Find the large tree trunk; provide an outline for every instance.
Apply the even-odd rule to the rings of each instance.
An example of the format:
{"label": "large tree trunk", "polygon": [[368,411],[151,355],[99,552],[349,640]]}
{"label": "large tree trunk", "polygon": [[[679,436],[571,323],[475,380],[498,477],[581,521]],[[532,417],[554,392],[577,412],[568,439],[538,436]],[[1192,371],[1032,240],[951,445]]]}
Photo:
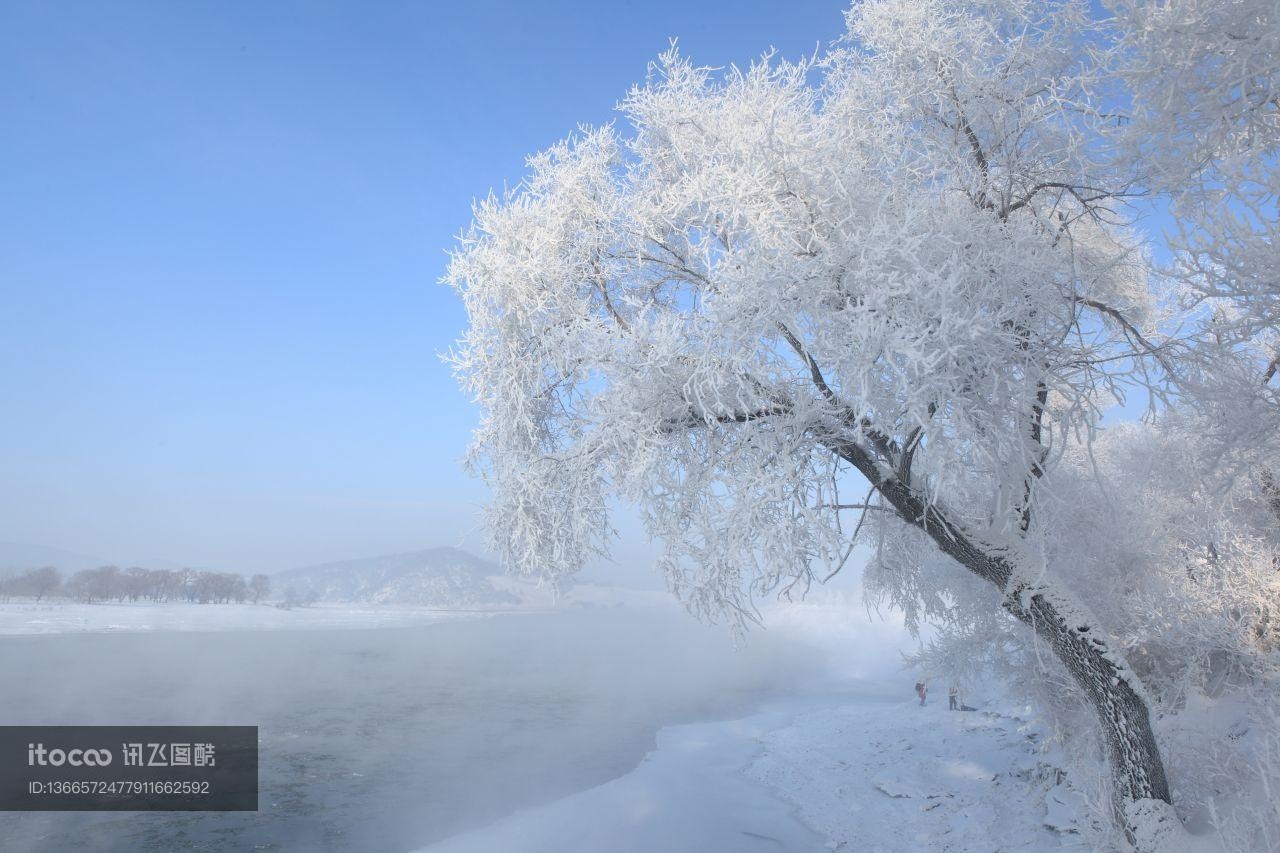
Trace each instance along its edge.
{"label": "large tree trunk", "polygon": [[1006,598],[1004,606],[1021,621],[1031,626],[1050,646],[1085,694],[1100,720],[1111,760],[1119,807],[1145,799],[1156,799],[1168,803],[1170,796],[1164,768],[1150,723],[1146,702],[1131,683],[1132,675],[1108,651],[1104,642],[1092,634],[1089,626],[1071,626],[1042,594],[1032,594],[1024,606],[1015,592]]}
{"label": "large tree trunk", "polygon": [[1067,609],[1048,599],[1042,590],[1031,590],[1014,582],[1013,566],[1003,557],[984,548],[935,506],[926,503],[915,490],[891,473],[858,443],[840,441],[829,444],[832,450],[855,466],[878,490],[903,520],[927,533],[940,549],[973,573],[995,585],[1004,594],[1003,607],[1045,640],[1086,696],[1100,722],[1111,759],[1117,815],[1128,832],[1126,810],[1130,804],[1152,799],[1169,803],[1170,795],[1164,767],[1150,722],[1148,708],[1129,671],[1089,625],[1074,624]]}

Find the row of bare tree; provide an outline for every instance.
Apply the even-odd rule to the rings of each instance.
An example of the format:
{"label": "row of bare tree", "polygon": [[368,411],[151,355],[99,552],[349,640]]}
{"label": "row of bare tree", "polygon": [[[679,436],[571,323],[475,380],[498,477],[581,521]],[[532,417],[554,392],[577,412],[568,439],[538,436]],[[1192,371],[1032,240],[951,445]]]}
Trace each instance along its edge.
{"label": "row of bare tree", "polygon": [[202,603],[260,602],[270,593],[270,578],[259,573],[247,579],[239,574],[188,569],[174,570],[133,567],[125,569],[110,565],[79,571],[65,578],[57,568],[50,566],[30,570],[0,580],[0,600],[16,597],[29,597],[38,600],[58,596],[87,603],[115,601],[182,601]]}

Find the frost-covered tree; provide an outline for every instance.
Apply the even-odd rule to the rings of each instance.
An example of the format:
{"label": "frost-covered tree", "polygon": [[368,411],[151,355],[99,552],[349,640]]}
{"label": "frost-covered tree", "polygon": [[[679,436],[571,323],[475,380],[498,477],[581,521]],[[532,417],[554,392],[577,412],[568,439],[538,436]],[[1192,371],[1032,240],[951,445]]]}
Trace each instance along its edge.
{"label": "frost-covered tree", "polygon": [[1183,366],[1186,403],[1202,413],[1201,432],[1238,467],[1247,468],[1269,493],[1280,523],[1280,481],[1269,458],[1280,455],[1280,111],[1280,7],[1272,0],[1184,0],[1174,3],[1120,1],[1115,3],[1117,70],[1129,93],[1128,121],[1112,132],[1121,154],[1143,162],[1150,186],[1166,193],[1176,218],[1167,242],[1176,255],[1170,273],[1181,284],[1184,304],[1203,313],[1204,333],[1194,362]]}
{"label": "frost-covered tree", "polygon": [[258,603],[266,597],[269,593],[271,588],[270,579],[267,575],[261,574],[255,574],[250,578],[248,589],[254,603]]}
{"label": "frost-covered tree", "polygon": [[[1264,309],[1240,305],[1230,336],[1205,330],[1175,338],[1144,247],[1123,217],[1128,198],[1207,185],[1204,168],[1173,168],[1274,122],[1274,97],[1250,83],[1228,95],[1210,79],[1221,63],[1180,52],[1201,88],[1190,102],[1256,107],[1253,117],[1203,139],[1204,122],[1156,101],[1159,62],[1168,38],[1196,36],[1159,19],[1163,5],[1131,3],[1101,23],[1084,2],[869,0],[848,12],[848,38],[820,58],[792,64],[768,56],[749,69],[714,73],[670,50],[620,105],[624,125],[586,130],[530,160],[531,175],[518,190],[480,203],[446,276],[464,299],[471,325],[452,360],[485,413],[469,461],[491,484],[494,540],[509,566],[563,578],[608,544],[610,507],[616,498],[639,506],[673,591],[698,615],[750,621],[758,594],[802,588],[838,569],[861,538],[878,545],[868,580],[915,617],[959,622],[1005,611],[1051,649],[1097,718],[1113,769],[1117,807],[1131,824],[1171,798],[1146,694],[1107,628],[1081,602],[1068,580],[1096,571],[1120,572],[1130,555],[1104,540],[1087,556],[1064,548],[1061,496],[1077,488],[1061,461],[1081,458],[1101,412],[1129,387],[1162,396],[1233,368],[1248,320]],[[1128,119],[1167,127],[1185,153],[1151,160],[1116,115],[1126,109]],[[1188,244],[1184,257],[1220,271],[1226,262]],[[1228,22],[1212,37],[1230,47],[1236,29]],[[951,583],[961,566],[976,583]]]}

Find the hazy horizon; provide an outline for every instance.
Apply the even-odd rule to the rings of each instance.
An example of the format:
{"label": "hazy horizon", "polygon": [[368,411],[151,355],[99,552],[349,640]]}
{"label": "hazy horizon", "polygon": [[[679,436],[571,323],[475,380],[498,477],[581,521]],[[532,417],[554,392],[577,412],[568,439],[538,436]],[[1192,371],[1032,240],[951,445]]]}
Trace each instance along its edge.
{"label": "hazy horizon", "polygon": [[0,209],[0,273],[7,309],[0,313],[0,394],[12,416],[0,422],[0,538],[127,562],[171,562],[257,572],[447,544],[483,552],[477,511],[486,491],[458,465],[478,415],[438,358],[461,335],[466,316],[451,291],[437,284],[454,237],[469,221],[472,198],[521,180],[526,155],[570,133],[581,121],[606,122],[617,100],[677,34],[686,50],[706,64],[748,63],[770,44],[795,57],[842,33],[842,7],[825,1],[790,5],[785,15],[764,2],[744,4],[730,21],[713,6],[637,10],[567,2],[512,9],[488,3],[448,9],[401,3],[371,7],[132,5],[57,7],[10,3],[0,13],[0,103],[14,132],[0,138],[0,161],[11,164]]}
{"label": "hazy horizon", "polygon": [[[332,564],[355,563],[449,548],[458,549],[497,564],[496,558],[485,549],[446,544],[432,544],[397,551],[333,556],[312,562],[269,568],[228,565],[208,565],[164,557],[149,559],[120,559],[107,555],[86,554],[41,544],[0,540],[0,574],[51,565],[67,573],[109,565],[124,567],[137,566],[152,569],[189,569],[237,573],[247,575],[262,573],[274,576],[296,569],[305,569]],[[651,566],[652,550],[632,542],[626,551],[610,562],[596,560],[585,568],[579,579],[586,582],[652,590],[664,588],[664,578]]]}

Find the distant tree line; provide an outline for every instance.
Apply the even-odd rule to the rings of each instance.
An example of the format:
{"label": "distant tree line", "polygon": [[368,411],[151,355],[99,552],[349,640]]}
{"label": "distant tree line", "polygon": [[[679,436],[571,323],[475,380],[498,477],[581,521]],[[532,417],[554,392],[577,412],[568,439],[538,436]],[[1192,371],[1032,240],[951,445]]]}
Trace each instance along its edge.
{"label": "distant tree line", "polygon": [[109,565],[79,571],[64,578],[57,568],[49,566],[29,570],[0,580],[0,600],[16,597],[33,598],[37,601],[56,596],[87,603],[152,601],[156,602],[183,601],[197,603],[259,603],[270,594],[270,578],[259,573],[247,579],[241,574],[187,569],[174,570],[133,567],[124,569]]}

